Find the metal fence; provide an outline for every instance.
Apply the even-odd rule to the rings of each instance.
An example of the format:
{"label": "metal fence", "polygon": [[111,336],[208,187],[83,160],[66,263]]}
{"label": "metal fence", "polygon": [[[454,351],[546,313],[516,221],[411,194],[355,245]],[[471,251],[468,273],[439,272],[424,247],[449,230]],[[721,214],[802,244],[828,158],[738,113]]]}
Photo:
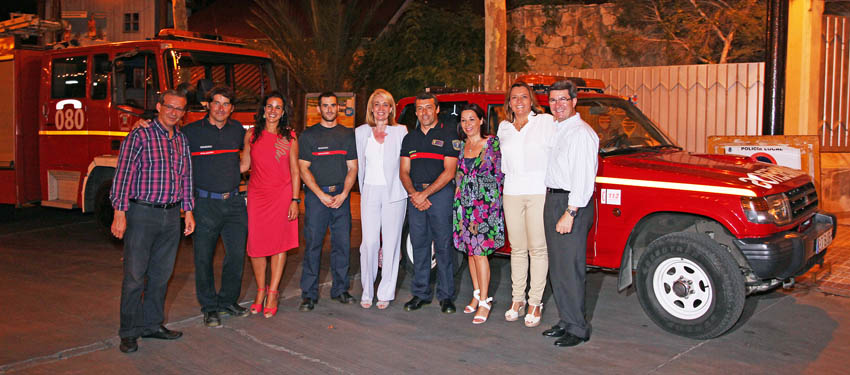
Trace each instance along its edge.
{"label": "metal fence", "polygon": [[[692,65],[598,69],[581,69],[533,73],[601,79],[606,85],[606,93],[628,97],[636,101],[636,105],[679,145],[692,152],[705,152],[707,136],[761,135],[764,82],[764,63],[740,63],[732,64]],[[517,76],[530,73],[509,73],[508,82],[513,82]],[[480,84],[476,91],[483,89]]]}
{"label": "metal fence", "polygon": [[820,110],[821,121],[818,133],[820,140],[820,152],[850,152],[850,142],[848,142],[848,124],[850,120],[850,64],[850,46],[848,46],[848,37],[850,37],[850,24],[846,17],[836,16],[824,16],[823,35],[822,35],[824,43],[822,87],[822,102]]}

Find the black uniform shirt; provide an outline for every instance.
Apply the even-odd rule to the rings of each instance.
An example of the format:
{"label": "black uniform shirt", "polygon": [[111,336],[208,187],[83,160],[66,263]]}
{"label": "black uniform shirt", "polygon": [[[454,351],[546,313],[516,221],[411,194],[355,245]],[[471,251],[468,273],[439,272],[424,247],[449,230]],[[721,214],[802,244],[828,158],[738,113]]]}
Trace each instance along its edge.
{"label": "black uniform shirt", "polygon": [[310,170],[319,186],[326,186],[343,184],[348,171],[346,161],[357,159],[354,130],[338,124],[332,128],[326,128],[319,123],[304,130],[298,140],[299,150],[299,159],[311,162]]}
{"label": "black uniform shirt", "polygon": [[425,134],[419,127],[407,134],[403,139],[400,156],[410,158],[410,178],[414,184],[433,183],[444,170],[444,157],[458,158],[460,149],[460,143],[456,130],[439,123]]}
{"label": "black uniform shirt", "polygon": [[241,180],[240,165],[240,152],[243,148],[245,130],[240,122],[229,119],[221,129],[209,122],[207,117],[180,128],[188,139],[192,160],[194,187],[200,189],[217,193],[231,192],[237,189]]}

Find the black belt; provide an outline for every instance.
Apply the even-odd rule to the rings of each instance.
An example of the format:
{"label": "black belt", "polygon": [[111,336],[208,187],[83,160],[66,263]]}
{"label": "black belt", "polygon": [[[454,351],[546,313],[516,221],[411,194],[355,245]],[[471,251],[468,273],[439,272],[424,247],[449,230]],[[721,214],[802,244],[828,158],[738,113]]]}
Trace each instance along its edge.
{"label": "black belt", "polygon": [[341,192],[343,187],[343,184],[335,184],[337,185],[320,186],[320,190],[321,190],[326,193],[330,193]]}
{"label": "black belt", "polygon": [[569,192],[568,190],[553,188],[547,188],[547,193],[562,194],[569,194]]}
{"label": "black belt", "polygon": [[235,196],[239,193],[238,189],[232,190],[234,191],[223,193],[218,193],[207,191],[202,189],[196,188],[196,193],[199,198],[207,198],[211,199],[224,200],[228,199],[233,196]]}
{"label": "black belt", "polygon": [[158,203],[135,199],[128,200],[133,203],[154,208],[167,209],[175,208],[182,203],[180,201],[172,203]]}

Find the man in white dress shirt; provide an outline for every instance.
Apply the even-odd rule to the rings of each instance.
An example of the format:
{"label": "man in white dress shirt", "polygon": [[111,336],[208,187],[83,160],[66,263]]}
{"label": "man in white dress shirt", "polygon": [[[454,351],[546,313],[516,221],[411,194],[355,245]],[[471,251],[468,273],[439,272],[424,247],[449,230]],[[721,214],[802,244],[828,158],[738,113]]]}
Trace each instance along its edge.
{"label": "man in white dress shirt", "polygon": [[554,344],[560,347],[575,346],[590,339],[591,328],[585,317],[585,280],[587,235],[593,221],[594,209],[592,198],[594,191],[594,183],[597,170],[599,141],[596,133],[574,109],[577,103],[575,83],[564,79],[550,86],[549,104],[556,123],[556,132],[549,145],[549,156],[545,180],[547,190],[544,207],[544,225],[549,258],[549,273],[555,301],[559,311],[559,323],[542,333],[546,336],[558,338]]}

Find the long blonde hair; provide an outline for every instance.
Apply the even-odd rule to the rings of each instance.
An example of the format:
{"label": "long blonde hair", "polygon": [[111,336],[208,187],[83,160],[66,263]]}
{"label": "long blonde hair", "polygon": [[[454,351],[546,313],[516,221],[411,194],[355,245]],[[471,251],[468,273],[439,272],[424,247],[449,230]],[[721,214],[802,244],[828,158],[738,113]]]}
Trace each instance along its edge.
{"label": "long blonde hair", "polygon": [[369,126],[374,127],[377,125],[372,110],[372,108],[377,96],[381,96],[391,104],[391,111],[388,120],[388,125],[396,125],[395,115],[396,113],[396,104],[393,97],[387,90],[378,88],[370,96],[367,102],[366,109],[366,122]]}

